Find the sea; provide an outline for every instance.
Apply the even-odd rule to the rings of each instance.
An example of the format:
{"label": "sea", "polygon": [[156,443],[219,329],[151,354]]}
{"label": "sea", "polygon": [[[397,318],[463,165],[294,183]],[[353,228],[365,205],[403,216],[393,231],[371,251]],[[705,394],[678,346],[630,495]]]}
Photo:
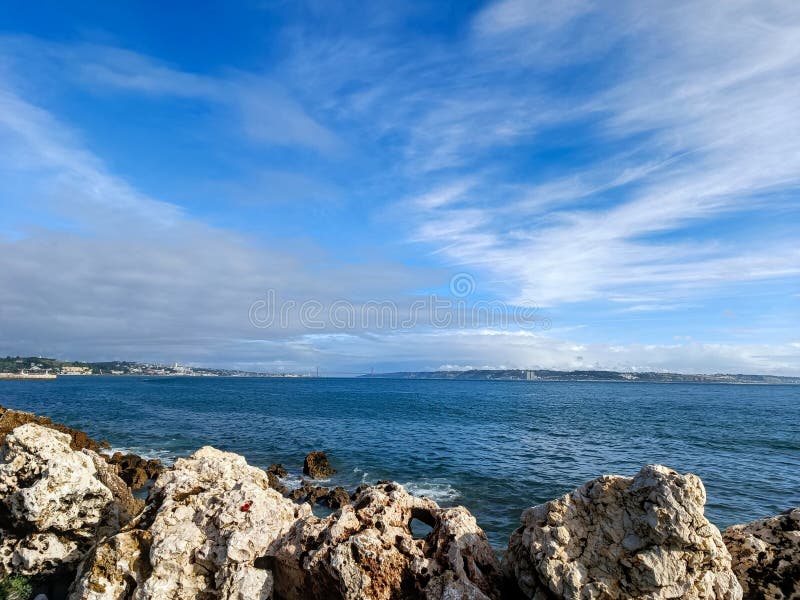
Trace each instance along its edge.
{"label": "sea", "polygon": [[171,462],[207,444],[243,455],[258,468],[281,462],[289,471],[288,484],[299,484],[304,456],[315,449],[326,452],[338,473],[321,484],[351,489],[387,478],[401,483],[412,493],[430,497],[443,506],[465,505],[475,516],[496,548],[504,548],[524,509],[557,497],[602,474],[634,475],[645,464],[657,463],[702,477],[707,493],[706,516],[720,528],[765,517],[800,505],[800,386],[575,382],[421,380],[362,378],[114,377],[61,377],[53,381],[0,381],[0,405],[36,413],[84,431],[116,448]]}

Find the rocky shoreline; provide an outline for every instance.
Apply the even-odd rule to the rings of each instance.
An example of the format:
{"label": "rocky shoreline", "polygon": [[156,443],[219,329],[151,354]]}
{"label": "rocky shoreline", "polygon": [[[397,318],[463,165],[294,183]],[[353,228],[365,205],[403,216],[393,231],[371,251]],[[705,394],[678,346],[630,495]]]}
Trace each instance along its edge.
{"label": "rocky shoreline", "polygon": [[[649,464],[633,477],[602,476],[557,499],[525,510],[500,559],[472,515],[464,507],[440,508],[433,500],[412,496],[401,485],[387,481],[349,491],[316,486],[313,477],[327,477],[333,471],[324,454],[315,451],[305,458],[303,485],[290,491],[283,483],[286,470],[276,464],[264,470],[248,465],[243,457],[206,446],[169,467],[131,454],[107,455],[108,445],[46,418],[0,407],[0,580],[24,582],[25,592],[7,592],[0,583],[0,599],[74,600],[317,600],[598,599],[647,598],[725,599],[800,598],[800,508],[750,524],[731,527],[722,533],[704,517],[705,490],[699,478]],[[311,513],[313,503],[326,504],[333,512],[323,519]],[[427,535],[416,534],[413,522],[425,524]],[[146,501],[135,497],[134,490],[149,489]]]}

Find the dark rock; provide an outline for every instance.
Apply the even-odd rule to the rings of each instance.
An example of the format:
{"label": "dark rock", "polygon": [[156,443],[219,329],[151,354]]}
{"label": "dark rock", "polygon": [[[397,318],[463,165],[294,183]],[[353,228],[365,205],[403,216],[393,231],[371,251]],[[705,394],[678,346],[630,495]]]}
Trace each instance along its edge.
{"label": "dark rock", "polygon": [[768,598],[778,600],[800,598],[800,508],[795,508],[776,516],[744,525],[731,526],[722,533],[723,539],[732,558],[732,568],[742,586],[744,600],[752,600]]}
{"label": "dark rock", "polygon": [[133,489],[143,488],[148,481],[156,479],[163,469],[162,461],[155,459],[146,459],[132,453],[124,454],[117,452],[108,459],[109,463],[116,466],[119,472],[119,476]]}
{"label": "dark rock", "polygon": [[313,506],[315,504],[326,500],[328,496],[330,490],[327,488],[317,486],[313,486],[308,489],[305,500],[307,502]]}
{"label": "dark rock", "polygon": [[333,509],[337,509],[350,504],[350,496],[344,488],[340,486],[338,486],[332,490],[330,490],[326,499],[328,506]]}
{"label": "dark rock", "polygon": [[271,471],[267,471],[267,474],[269,482],[269,486],[273,489],[286,496],[288,492],[287,486],[283,485],[277,475]]}
{"label": "dark rock", "polygon": [[288,474],[287,470],[279,463],[273,463],[266,470],[268,473],[272,473],[278,477],[282,478],[287,476]]}
{"label": "dark rock", "polygon": [[321,479],[326,478],[336,473],[336,470],[331,467],[328,458],[324,452],[314,451],[307,455],[304,462],[303,472],[304,474],[316,479]]}

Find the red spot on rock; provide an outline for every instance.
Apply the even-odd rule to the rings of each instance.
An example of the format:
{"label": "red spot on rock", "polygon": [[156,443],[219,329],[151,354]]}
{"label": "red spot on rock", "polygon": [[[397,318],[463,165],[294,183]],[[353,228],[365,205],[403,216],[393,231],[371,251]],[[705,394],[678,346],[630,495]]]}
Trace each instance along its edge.
{"label": "red spot on rock", "polygon": [[249,512],[251,508],[251,502],[246,502],[241,506],[240,510],[243,512]]}

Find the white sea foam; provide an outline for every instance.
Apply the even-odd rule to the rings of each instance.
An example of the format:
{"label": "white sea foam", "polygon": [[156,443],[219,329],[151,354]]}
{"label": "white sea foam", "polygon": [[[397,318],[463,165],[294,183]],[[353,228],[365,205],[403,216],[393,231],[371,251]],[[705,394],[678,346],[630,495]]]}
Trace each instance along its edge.
{"label": "white sea foam", "polygon": [[325,486],[331,482],[331,478],[321,479],[313,479],[305,477],[301,474],[289,472],[285,477],[279,479],[290,491],[301,487],[303,481],[311,481],[314,485]]}
{"label": "white sea foam", "polygon": [[422,480],[412,481],[403,484],[407,491],[416,496],[423,496],[431,499],[439,503],[452,503],[461,496],[461,492],[446,481],[442,479],[420,479]]}
{"label": "white sea foam", "polygon": [[124,454],[134,454],[145,459],[158,459],[166,466],[171,466],[177,457],[174,452],[162,449],[150,449],[142,447],[113,447],[103,452],[112,455],[117,452]]}
{"label": "white sea foam", "polygon": [[369,473],[357,467],[353,469],[353,473],[357,475],[360,473],[361,474],[361,478],[360,480],[361,484],[368,484],[370,483],[369,478]]}
{"label": "white sea foam", "polygon": [[303,479],[301,475],[296,474],[292,473],[288,473],[285,477],[280,478],[281,482],[288,488],[286,489],[292,490],[300,488]]}

